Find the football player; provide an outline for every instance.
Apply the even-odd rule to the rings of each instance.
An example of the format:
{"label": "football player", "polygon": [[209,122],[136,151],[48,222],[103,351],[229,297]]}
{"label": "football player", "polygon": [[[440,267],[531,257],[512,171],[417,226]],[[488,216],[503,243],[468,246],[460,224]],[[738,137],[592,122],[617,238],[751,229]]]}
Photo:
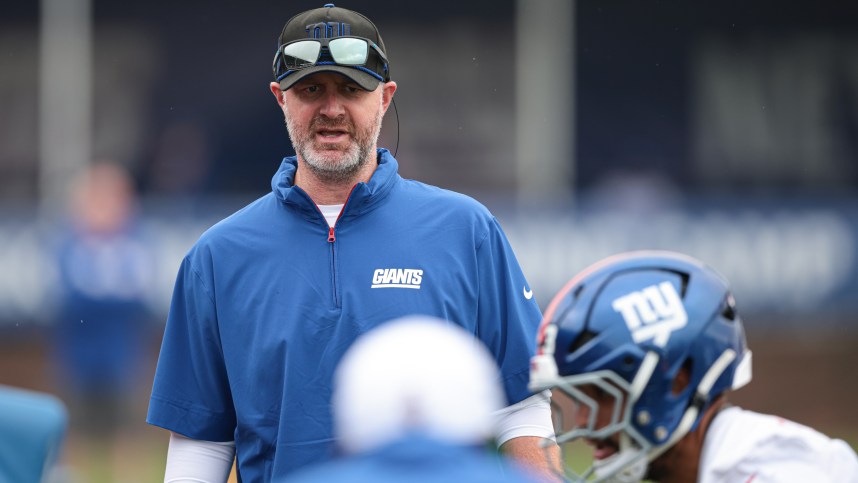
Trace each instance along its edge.
{"label": "football player", "polygon": [[751,354],[728,282],[711,268],[690,257],[670,252],[630,252],[605,259],[579,273],[556,295],[546,311],[538,336],[538,350],[531,363],[531,390],[552,389],[554,399],[567,398],[567,403],[557,411],[558,421],[566,427],[556,429],[558,444],[579,440],[593,447],[593,465],[583,472],[565,471],[572,481],[636,482],[645,479],[662,482],[858,482],[858,457],[844,441],[832,439],[808,427],[773,416],[756,413],[729,404],[729,393],[751,381]]}

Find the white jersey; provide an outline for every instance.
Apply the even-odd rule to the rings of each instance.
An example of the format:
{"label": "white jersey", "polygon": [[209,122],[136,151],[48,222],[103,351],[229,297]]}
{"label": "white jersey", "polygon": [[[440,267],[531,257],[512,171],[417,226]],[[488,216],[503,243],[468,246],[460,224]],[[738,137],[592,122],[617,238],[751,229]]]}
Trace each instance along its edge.
{"label": "white jersey", "polygon": [[713,420],[707,432],[702,452],[699,473],[699,483],[789,483],[794,482],[835,483],[858,483],[858,457],[853,449],[844,441],[830,438],[812,428],[774,416],[761,414],[735,407],[730,407],[721,411]]}

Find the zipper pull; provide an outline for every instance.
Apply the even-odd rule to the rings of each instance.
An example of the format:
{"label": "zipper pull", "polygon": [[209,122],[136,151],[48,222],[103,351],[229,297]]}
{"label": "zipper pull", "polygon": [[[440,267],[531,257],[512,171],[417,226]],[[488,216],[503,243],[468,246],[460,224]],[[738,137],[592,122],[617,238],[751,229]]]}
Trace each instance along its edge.
{"label": "zipper pull", "polygon": [[329,227],[328,239],[327,241],[332,243],[336,241],[336,240],[334,232],[334,227]]}

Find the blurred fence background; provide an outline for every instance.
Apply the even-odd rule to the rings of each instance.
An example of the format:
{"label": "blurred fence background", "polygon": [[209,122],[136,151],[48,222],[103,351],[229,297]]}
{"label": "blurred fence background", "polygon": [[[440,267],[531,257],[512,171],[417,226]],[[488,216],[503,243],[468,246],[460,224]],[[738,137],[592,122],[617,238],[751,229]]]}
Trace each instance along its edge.
{"label": "blurred fence background", "polygon": [[[786,416],[858,443],[857,395],[849,372],[858,365],[858,10],[849,2],[728,1],[724,2],[545,0],[403,3],[356,0],[340,5],[369,15],[382,31],[397,83],[396,112],[387,114],[380,144],[396,150],[402,175],[470,194],[491,208],[504,226],[542,306],[576,271],[606,255],[629,249],[676,249],[703,259],[731,279],[755,357],[756,381],[737,395],[741,405]],[[5,3],[0,14],[0,383],[58,393],[71,404],[73,421],[62,478],[68,481],[160,481],[167,435],[144,424],[148,392],[175,272],[183,255],[204,229],[269,190],[269,180],[283,156],[292,154],[280,113],[267,88],[277,35],[292,13],[322,5],[310,2],[110,2],[102,0],[45,0]],[[109,161],[129,174],[128,213],[97,213],[95,222],[79,223],[79,176],[91,167]],[[98,433],[74,386],[79,380],[65,372],[74,363],[97,375],[98,360],[133,366],[108,373],[124,382],[90,391],[126,391],[102,416],[114,425]],[[135,326],[136,332],[93,331],[134,354],[135,365],[91,334],[82,342],[62,338],[75,323],[67,304],[110,299],[109,320]],[[102,226],[119,216],[125,221],[69,242],[91,225]],[[108,190],[92,204],[106,209],[118,205]],[[63,344],[84,348],[72,355]],[[128,312],[146,316],[129,322]]]}

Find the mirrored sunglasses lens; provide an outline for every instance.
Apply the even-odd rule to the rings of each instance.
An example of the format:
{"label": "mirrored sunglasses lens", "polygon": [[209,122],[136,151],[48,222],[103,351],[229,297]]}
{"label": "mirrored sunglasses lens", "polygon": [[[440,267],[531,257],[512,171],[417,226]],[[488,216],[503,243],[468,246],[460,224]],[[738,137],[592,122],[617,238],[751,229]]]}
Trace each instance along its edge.
{"label": "mirrored sunglasses lens", "polygon": [[332,39],[329,43],[329,49],[334,60],[337,64],[348,65],[363,65],[367,62],[368,46],[366,40],[351,38]]}
{"label": "mirrored sunglasses lens", "polygon": [[289,44],[283,47],[284,62],[289,69],[295,69],[314,65],[318,59],[321,46],[319,42],[315,41],[302,41]]}

